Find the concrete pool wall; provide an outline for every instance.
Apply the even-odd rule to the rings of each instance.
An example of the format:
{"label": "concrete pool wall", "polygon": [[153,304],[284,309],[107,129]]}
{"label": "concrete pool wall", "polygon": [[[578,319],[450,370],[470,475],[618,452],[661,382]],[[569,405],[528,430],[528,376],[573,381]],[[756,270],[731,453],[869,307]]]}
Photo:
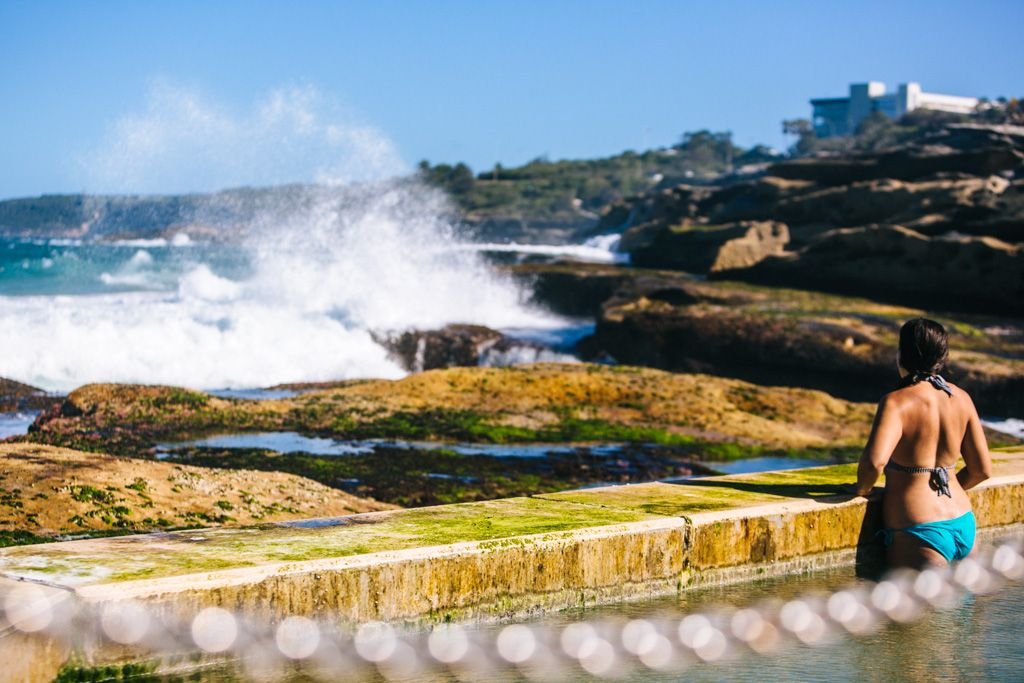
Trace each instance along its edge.
{"label": "concrete pool wall", "polygon": [[[837,494],[837,487],[854,479],[854,465],[704,478],[676,484],[656,483],[591,489],[475,503],[374,513],[253,529],[214,529],[14,547],[0,551],[0,578],[46,585],[92,603],[137,599],[159,609],[185,614],[213,604],[274,620],[290,614],[308,615],[346,623],[384,620],[419,623],[492,617],[504,618],[552,609],[658,595],[693,587],[849,563],[878,549],[873,535],[881,525],[877,491],[871,501]],[[981,527],[996,528],[1024,522],[1024,453],[995,454],[995,476],[970,493]]]}

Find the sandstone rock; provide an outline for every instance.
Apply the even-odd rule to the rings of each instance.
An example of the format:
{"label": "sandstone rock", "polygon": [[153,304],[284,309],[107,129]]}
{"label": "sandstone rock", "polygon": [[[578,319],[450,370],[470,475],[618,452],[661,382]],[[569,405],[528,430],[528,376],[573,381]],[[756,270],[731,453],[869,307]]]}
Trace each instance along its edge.
{"label": "sandstone rock", "polygon": [[940,310],[981,312],[1024,317],[1024,254],[1022,248],[988,237],[931,238],[901,226],[872,226],[864,228],[840,229],[826,233],[798,253],[770,258],[745,271],[734,272],[729,275],[748,281],[806,288],[871,297],[879,300]]}
{"label": "sandstone rock", "polygon": [[840,227],[856,226],[881,222],[902,224],[927,215],[945,214],[949,221],[956,221],[959,212],[970,212],[975,206],[990,204],[1009,187],[1009,182],[997,175],[984,178],[971,177],[933,180],[915,183],[889,179],[865,181],[837,187],[832,187],[782,199],[774,206],[765,208],[771,216],[791,224],[824,223]]}
{"label": "sandstone rock", "polygon": [[645,267],[676,268],[689,272],[700,273],[716,272],[752,266],[770,255],[781,254],[789,240],[789,233],[786,224],[775,222],[744,222],[719,226],[688,225],[665,228],[648,235],[645,244],[637,235],[629,239],[631,230],[624,235],[623,241],[635,246],[629,251],[632,264]]}
{"label": "sandstone rock", "polygon": [[0,530],[21,529],[40,535],[79,533],[85,530],[130,529],[147,531],[176,526],[253,524],[390,509],[395,506],[346,493],[289,473],[193,467],[145,459],[130,459],[30,443],[0,443],[0,454],[10,501],[0,511]]}
{"label": "sandstone rock", "polygon": [[748,220],[775,220],[774,209],[782,200],[814,191],[820,187],[815,183],[807,180],[791,180],[769,176],[719,189],[711,194],[699,205],[700,216],[710,223],[717,224]]}
{"label": "sandstone rock", "polygon": [[880,388],[891,384],[893,377],[892,350],[853,327],[795,316],[780,316],[714,305],[675,306],[642,298],[622,305],[608,307],[597,323],[594,345],[609,353],[619,362],[679,371],[702,372],[737,377],[762,384],[811,387],[856,400],[877,400]]}
{"label": "sandstone rock", "polygon": [[695,218],[698,214],[700,205],[715,189],[710,187],[692,186],[683,184],[621,201],[611,206],[601,218],[596,229],[597,232],[620,231],[650,223],[676,223],[686,218]]}
{"label": "sandstone rock", "polygon": [[[952,361],[946,376],[970,392],[982,412],[1003,416],[1024,414],[1024,324],[1001,324],[990,333],[973,325],[919,310],[882,305],[863,300],[791,290],[747,288],[743,299],[705,296],[697,302],[675,304],[645,296],[610,301],[598,321],[594,337],[581,346],[587,354],[609,354],[619,362],[677,371],[698,372],[734,377],[762,384],[816,388],[850,400],[875,401],[896,382],[894,357],[899,327],[904,320],[918,316],[938,317],[951,332]],[[726,291],[739,287],[732,283],[706,283],[703,288],[719,287]]]}
{"label": "sandstone rock", "polygon": [[984,176],[1017,169],[1024,163],[1024,154],[1009,145],[991,146],[960,150],[944,145],[916,145],[881,153],[860,155],[792,159],[772,165],[767,171],[768,175],[795,180],[809,180],[825,186],[843,185],[867,180],[884,178],[910,180],[925,178],[939,173],[958,172]]}

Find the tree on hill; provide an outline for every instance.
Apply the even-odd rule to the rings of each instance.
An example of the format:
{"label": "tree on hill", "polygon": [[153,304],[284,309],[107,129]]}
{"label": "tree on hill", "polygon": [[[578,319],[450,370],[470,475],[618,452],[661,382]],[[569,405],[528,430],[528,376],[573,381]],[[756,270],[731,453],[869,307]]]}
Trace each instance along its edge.
{"label": "tree on hill", "polygon": [[418,168],[420,175],[429,183],[441,188],[454,195],[463,195],[472,191],[475,181],[475,177],[471,169],[464,163],[460,162],[454,165],[440,164],[433,166],[426,159],[419,163]]}

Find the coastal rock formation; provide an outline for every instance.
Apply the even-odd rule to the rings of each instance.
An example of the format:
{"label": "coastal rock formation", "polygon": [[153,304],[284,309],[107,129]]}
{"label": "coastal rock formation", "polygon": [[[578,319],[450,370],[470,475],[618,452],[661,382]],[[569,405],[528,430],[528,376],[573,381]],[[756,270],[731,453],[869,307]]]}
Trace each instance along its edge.
{"label": "coastal rock formation", "polygon": [[633,226],[643,226],[649,224],[666,224],[696,218],[700,215],[702,203],[714,192],[715,188],[689,185],[683,184],[653,192],[613,204],[601,218],[597,227],[598,232],[622,231]]}
{"label": "coastal rock formation", "polygon": [[[610,265],[561,263],[557,264],[525,264],[505,267],[505,271],[510,274],[528,290],[532,292],[531,299],[533,303],[540,305],[558,314],[573,317],[595,317],[600,314],[602,305],[623,288],[632,286],[637,279],[639,272]],[[692,281],[692,277],[682,273],[670,274],[666,276],[677,282]]]}
{"label": "coastal rock formation", "polygon": [[698,273],[716,272],[749,267],[770,256],[781,254],[789,240],[789,231],[785,224],[777,222],[742,222],[726,225],[697,225],[690,223],[664,228],[652,224],[630,229],[623,236],[633,264],[641,267],[672,268]]}
{"label": "coastal rock formation", "polygon": [[1024,154],[1010,143],[963,149],[956,149],[948,145],[931,143],[871,154],[801,158],[776,163],[768,168],[767,173],[772,176],[793,180],[808,180],[824,186],[842,185],[873,179],[917,180],[943,173],[964,173],[981,176],[1014,170],[1024,162]]}
{"label": "coastal rock formation", "polygon": [[388,509],[394,506],[354,496],[290,474],[191,467],[155,461],[128,459],[31,443],[0,444],[3,504],[0,508],[0,534],[28,534],[39,536],[111,529],[148,530],[195,525],[252,524],[318,516],[329,516]]}
{"label": "coastal rock formation", "polygon": [[883,225],[835,230],[822,234],[799,252],[769,258],[747,270],[731,273],[729,277],[767,284],[806,287],[823,291],[851,294],[938,310],[973,311],[1024,317],[1024,247],[1011,245],[991,237],[953,237],[931,238],[901,226]]}
{"label": "coastal rock formation", "polygon": [[874,152],[838,154],[792,159],[771,164],[760,177],[723,182],[722,186],[697,188],[683,185],[632,198],[612,207],[598,228],[606,232],[623,231],[619,249],[629,254],[633,265],[666,268],[751,282],[865,296],[914,307],[1013,316],[1024,316],[1024,128],[966,124],[935,130],[899,147]]}
{"label": "coastal rock formation", "polygon": [[979,207],[989,205],[1009,187],[1009,181],[997,176],[983,177],[953,178],[911,182],[888,179],[864,181],[836,187],[830,187],[781,199],[775,206],[765,207],[765,213],[793,225],[822,224],[841,227],[855,226],[878,222],[898,223],[916,221],[933,226],[932,230],[936,232],[939,225],[960,222]]}
{"label": "coastal rock formation", "polygon": [[578,364],[545,363],[504,368],[455,368],[422,372],[397,381],[371,380],[283,399],[252,401],[220,399],[180,388],[124,385],[89,385],[71,392],[61,413],[40,416],[27,437],[31,441],[134,454],[144,454],[153,443],[192,437],[206,433],[289,430],[340,438],[450,439],[479,442],[633,442],[690,445],[699,453],[702,444],[731,444],[737,448],[832,448],[858,443],[867,434],[872,412],[871,405],[852,403],[812,390],[756,386],[738,380],[691,374],[673,374],[651,369]]}
{"label": "coastal rock formation", "polygon": [[[543,282],[547,271],[554,273],[560,288],[552,304],[592,294],[594,281],[603,282],[611,292],[600,306],[595,334],[579,343],[585,358],[613,358],[619,362],[679,371],[701,372],[736,377],[758,383],[816,388],[852,400],[875,401],[894,382],[893,358],[899,327],[905,320],[922,315],[940,320],[951,333],[952,359],[950,378],[971,392],[980,407],[992,415],[1010,416],[1024,413],[1024,325],[1008,317],[943,314],[845,296],[720,280],[700,281],[684,272],[589,264],[516,266],[511,273],[528,268],[531,277]],[[756,269],[725,273],[726,278],[752,272]],[[799,276],[794,276],[794,284],[804,286]],[[828,268],[822,267],[822,278],[828,277]]]}
{"label": "coastal rock formation", "polygon": [[[947,376],[971,393],[980,409],[995,416],[1024,414],[1024,326],[1001,319],[973,319],[969,322],[917,310],[875,303],[865,300],[775,288],[749,288],[732,283],[702,284],[703,294],[694,302],[673,303],[641,294],[632,298],[614,298],[605,306],[593,336],[581,346],[590,355],[610,355],[620,362],[681,371],[714,373],[764,384],[813,387],[852,400],[874,401],[894,383],[894,354],[899,326],[907,319],[922,315],[938,318],[951,331],[951,361]],[[720,288],[720,296],[714,297],[706,290]],[[724,294],[735,291],[733,298]]]}
{"label": "coastal rock formation", "polygon": [[38,410],[48,407],[54,402],[59,401],[61,397],[32,386],[12,380],[0,377],[0,412],[9,412],[27,410]]}
{"label": "coastal rock formation", "polygon": [[438,330],[411,330],[383,338],[378,337],[378,342],[388,348],[394,358],[407,370],[412,372],[458,366],[474,366],[478,364],[483,354],[503,339],[502,333],[484,326],[472,325],[452,324]]}

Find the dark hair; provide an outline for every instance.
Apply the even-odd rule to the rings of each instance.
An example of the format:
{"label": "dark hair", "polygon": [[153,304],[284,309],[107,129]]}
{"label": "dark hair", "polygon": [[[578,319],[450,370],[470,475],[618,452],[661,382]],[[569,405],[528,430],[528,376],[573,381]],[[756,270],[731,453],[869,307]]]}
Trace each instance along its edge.
{"label": "dark hair", "polygon": [[932,320],[921,318],[916,318],[906,322],[900,330],[899,345],[900,365],[911,374],[937,374],[942,370],[948,360],[948,334],[942,325]]}

